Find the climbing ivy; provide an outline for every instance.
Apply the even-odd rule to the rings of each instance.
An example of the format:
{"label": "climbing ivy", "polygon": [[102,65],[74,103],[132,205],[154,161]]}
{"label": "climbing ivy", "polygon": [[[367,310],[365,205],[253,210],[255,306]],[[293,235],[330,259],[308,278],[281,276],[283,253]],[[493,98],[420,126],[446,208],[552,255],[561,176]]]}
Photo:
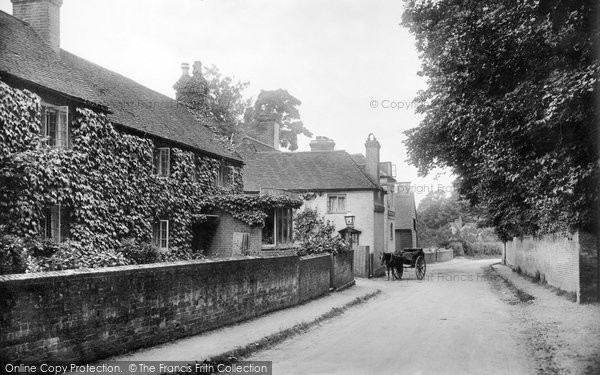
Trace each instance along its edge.
{"label": "climbing ivy", "polygon": [[[215,208],[221,209],[250,225],[263,225],[266,213],[276,207],[300,207],[301,201],[283,197],[242,195],[242,172],[240,167],[231,168],[229,179],[232,183],[228,187],[217,186],[217,173],[223,161],[198,155],[186,150],[171,147],[171,172],[169,178],[153,174],[155,145],[151,139],[130,135],[116,129],[105,116],[87,109],[77,108],[70,124],[71,134],[71,148],[54,148],[45,144],[41,130],[41,103],[39,97],[26,90],[17,90],[0,81],[0,232],[0,236],[18,238],[20,243],[29,245],[0,247],[0,262],[10,264],[15,262],[2,260],[19,248],[28,254],[20,254],[19,259],[28,259],[26,266],[29,270],[89,267],[138,263],[142,259],[171,260],[191,258],[192,224],[206,219],[205,215]],[[40,247],[45,208],[57,204],[69,214],[69,243],[48,252],[31,250]],[[169,253],[158,256],[140,256],[140,252],[152,255],[146,248],[152,242],[153,223],[162,219],[169,219]]]}

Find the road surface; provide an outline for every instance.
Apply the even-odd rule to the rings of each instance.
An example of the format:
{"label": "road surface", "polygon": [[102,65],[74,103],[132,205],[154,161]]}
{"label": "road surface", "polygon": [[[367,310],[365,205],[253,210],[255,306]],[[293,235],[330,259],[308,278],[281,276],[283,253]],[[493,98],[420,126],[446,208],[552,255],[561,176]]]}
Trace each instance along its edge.
{"label": "road surface", "polygon": [[525,334],[511,315],[510,297],[503,290],[493,286],[483,269],[498,260],[476,260],[456,259],[451,262],[429,265],[426,278],[420,282],[416,280],[413,269],[406,269],[403,281],[389,281],[384,278],[365,280],[366,283],[374,283],[383,291],[379,296],[304,334],[291,339],[271,349],[257,353],[247,360],[273,360],[273,374],[530,374],[536,372],[527,353]]}

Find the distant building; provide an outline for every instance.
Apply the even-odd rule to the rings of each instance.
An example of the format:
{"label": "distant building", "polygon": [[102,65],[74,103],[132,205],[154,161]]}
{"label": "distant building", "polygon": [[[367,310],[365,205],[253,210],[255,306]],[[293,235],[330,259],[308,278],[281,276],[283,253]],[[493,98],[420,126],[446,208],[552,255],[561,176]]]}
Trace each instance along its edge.
{"label": "distant building", "polygon": [[[371,274],[382,274],[384,270],[379,264],[379,255],[385,251],[392,251],[395,247],[394,198],[393,193],[395,181],[393,176],[391,163],[379,163],[380,144],[371,133],[365,143],[365,155],[359,154],[351,155],[342,150],[335,150],[335,141],[326,137],[319,136],[310,143],[311,152],[301,152],[257,151],[245,155],[244,191],[248,193],[257,193],[264,189],[279,189],[298,193],[304,200],[304,208],[315,208],[327,219],[334,223],[341,235],[348,240],[356,250],[369,246],[369,252],[367,256],[359,251],[355,251],[355,271],[357,275],[365,277]],[[348,229],[345,218],[349,214],[354,217],[354,226]],[[273,246],[281,245],[275,236]],[[263,235],[263,239],[271,237]]]}
{"label": "distant building", "polygon": [[401,182],[396,185],[396,191],[394,195],[396,216],[395,219],[396,243],[396,250],[401,250],[405,248],[411,248],[418,247],[417,217],[417,213],[413,189],[412,191],[410,182]]}

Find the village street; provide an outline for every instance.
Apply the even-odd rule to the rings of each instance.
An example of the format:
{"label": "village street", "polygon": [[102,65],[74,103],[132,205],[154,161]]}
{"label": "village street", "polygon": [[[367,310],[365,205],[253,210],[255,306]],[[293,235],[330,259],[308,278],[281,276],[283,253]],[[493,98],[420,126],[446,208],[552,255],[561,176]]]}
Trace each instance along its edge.
{"label": "village street", "polygon": [[[524,321],[525,308],[499,279],[484,270],[498,260],[476,260],[456,259],[450,262],[430,265],[426,278],[421,282],[416,281],[413,270],[404,270],[408,280],[392,281],[382,278],[360,281],[374,284],[383,291],[380,296],[305,334],[266,351],[257,353],[250,360],[272,360],[274,373],[281,374],[501,374],[530,374],[542,369],[544,373],[555,373],[550,356],[557,354],[548,351],[539,341],[532,345],[531,337],[534,332]],[[536,334],[547,337],[553,333],[544,329]],[[578,306],[564,299],[565,305]]]}

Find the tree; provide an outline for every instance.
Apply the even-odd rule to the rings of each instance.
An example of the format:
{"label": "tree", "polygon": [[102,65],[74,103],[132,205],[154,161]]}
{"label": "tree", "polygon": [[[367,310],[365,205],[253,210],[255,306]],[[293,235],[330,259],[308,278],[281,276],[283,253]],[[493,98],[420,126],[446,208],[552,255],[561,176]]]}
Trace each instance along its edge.
{"label": "tree", "polygon": [[301,101],[296,98],[283,89],[261,91],[253,106],[247,109],[244,116],[244,127],[249,133],[263,117],[268,116],[272,118],[279,124],[280,130],[280,146],[284,148],[288,148],[292,151],[298,149],[297,136],[301,134],[312,138],[312,133],[306,128],[300,119],[300,115],[297,107],[301,105]]}
{"label": "tree", "polygon": [[205,68],[204,76],[206,78],[208,90],[208,105],[210,117],[217,123],[221,132],[228,137],[239,132],[240,127],[246,108],[250,107],[252,100],[249,98],[245,98],[243,93],[249,85],[249,82],[235,81],[233,77],[227,76],[223,76],[215,65]]}
{"label": "tree", "polygon": [[480,213],[478,209],[470,206],[468,202],[462,200],[456,192],[454,192],[448,196],[442,191],[431,191],[427,195],[420,203],[418,207],[417,221],[419,238],[419,242],[424,246],[436,246],[450,241],[456,232],[460,232],[463,227],[475,227],[479,220]]}
{"label": "tree", "polygon": [[595,21],[599,3],[594,0],[491,0],[487,1],[439,0],[408,0],[402,22],[415,35],[422,62],[421,75],[428,77],[428,88],[419,94],[417,111],[426,115],[418,127],[407,131],[407,147],[410,160],[423,175],[435,167],[450,167],[458,177],[459,192],[474,205],[484,207],[487,226],[494,226],[502,239],[517,235],[580,229],[592,231],[596,229],[598,205],[598,137],[596,125],[597,111],[593,98],[598,91],[597,79],[600,67],[595,51],[599,46],[599,31]]}

